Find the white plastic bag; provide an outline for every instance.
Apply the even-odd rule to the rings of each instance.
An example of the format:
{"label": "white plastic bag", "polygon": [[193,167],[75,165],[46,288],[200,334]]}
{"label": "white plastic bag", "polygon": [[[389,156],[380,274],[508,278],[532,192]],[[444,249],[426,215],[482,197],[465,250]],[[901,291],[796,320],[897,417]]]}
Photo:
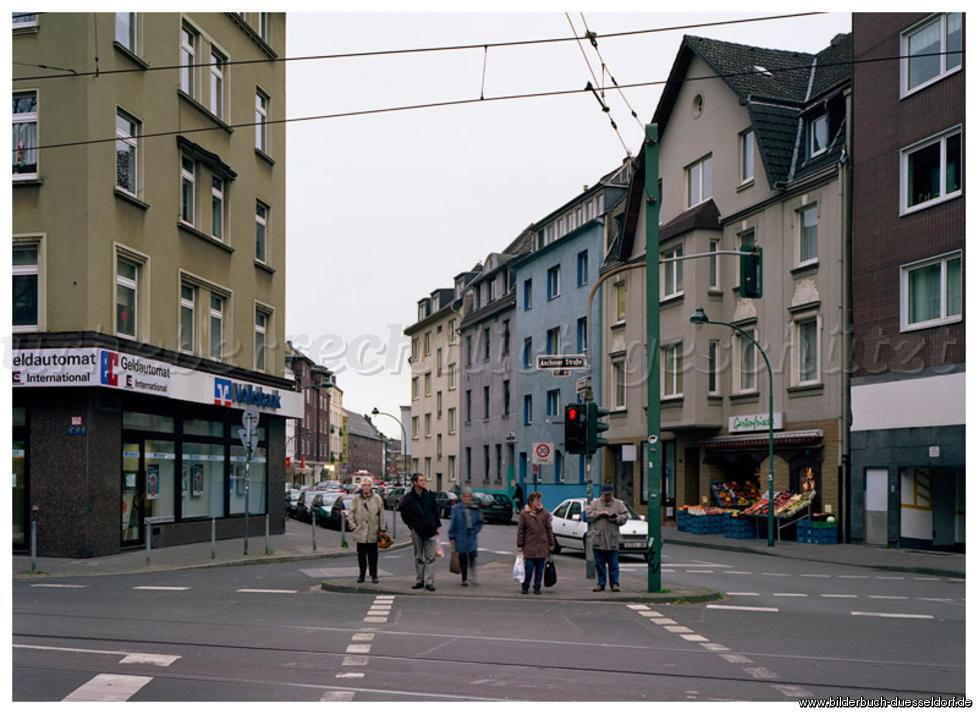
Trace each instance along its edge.
{"label": "white plastic bag", "polygon": [[513,578],[522,584],[525,576],[525,563],[523,553],[521,552],[517,554],[513,569]]}

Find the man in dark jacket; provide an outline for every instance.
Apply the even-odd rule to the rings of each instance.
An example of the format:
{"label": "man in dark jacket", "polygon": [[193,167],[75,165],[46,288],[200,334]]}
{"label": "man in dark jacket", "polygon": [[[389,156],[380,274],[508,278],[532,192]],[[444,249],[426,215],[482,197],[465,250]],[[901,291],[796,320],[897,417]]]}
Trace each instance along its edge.
{"label": "man in dark jacket", "polygon": [[426,477],[420,473],[414,473],[412,477],[412,488],[404,494],[400,507],[401,518],[410,530],[414,549],[417,582],[413,585],[412,589],[424,588],[434,592],[434,565],[440,528],[440,519],[434,494],[426,489]]}

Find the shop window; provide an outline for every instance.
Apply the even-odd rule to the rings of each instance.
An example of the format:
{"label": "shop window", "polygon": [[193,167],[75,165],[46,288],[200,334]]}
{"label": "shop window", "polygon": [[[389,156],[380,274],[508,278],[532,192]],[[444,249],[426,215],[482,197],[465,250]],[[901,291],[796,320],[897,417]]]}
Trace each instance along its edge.
{"label": "shop window", "polygon": [[164,441],[146,440],[144,444],[145,492],[146,507],[143,517],[175,518],[176,458],[174,441]]}
{"label": "shop window", "polygon": [[127,411],[123,411],[122,425],[124,429],[129,429],[158,432],[163,433],[173,433],[175,430],[175,422],[173,417],[162,415],[139,412]]}
{"label": "shop window", "polygon": [[247,472],[247,453],[241,445],[232,445],[230,449],[231,471],[231,479],[229,484],[230,504],[230,515],[243,514],[245,510],[245,503],[246,483],[248,487],[248,514],[263,514],[266,509],[267,476],[266,459],[264,455],[264,449],[259,448],[250,464],[250,473]]}
{"label": "shop window", "polygon": [[186,435],[208,436],[213,437],[222,438],[224,434],[224,425],[223,421],[208,420],[200,419],[185,419],[183,423],[183,433]]}

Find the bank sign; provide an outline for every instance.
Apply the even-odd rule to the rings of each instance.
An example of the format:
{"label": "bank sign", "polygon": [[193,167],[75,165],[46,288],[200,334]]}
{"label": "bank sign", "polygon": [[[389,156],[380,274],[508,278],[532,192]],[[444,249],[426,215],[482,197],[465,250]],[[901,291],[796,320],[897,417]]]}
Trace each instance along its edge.
{"label": "bank sign", "polygon": [[282,408],[281,395],[277,389],[267,393],[261,386],[235,382],[229,379],[214,377],[214,404],[229,407],[235,405],[253,405],[277,410]]}
{"label": "bank sign", "polygon": [[[769,413],[759,414],[760,415],[733,416],[729,418],[729,426],[728,431],[731,433],[737,433],[763,431],[769,431],[770,417]],[[774,419],[773,430],[779,430],[783,429],[783,412],[775,412],[773,416]]]}

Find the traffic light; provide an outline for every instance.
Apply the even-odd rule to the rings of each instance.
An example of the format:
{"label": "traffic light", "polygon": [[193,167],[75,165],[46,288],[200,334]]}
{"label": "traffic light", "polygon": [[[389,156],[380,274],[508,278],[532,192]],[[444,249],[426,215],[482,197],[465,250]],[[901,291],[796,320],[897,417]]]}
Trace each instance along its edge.
{"label": "traffic light", "polygon": [[762,297],[762,247],[746,244],[741,246],[740,267],[740,297],[758,298]]}
{"label": "traffic light", "polygon": [[587,429],[586,452],[593,455],[599,448],[607,445],[608,441],[602,437],[597,436],[599,433],[607,430],[610,428],[607,422],[601,420],[601,418],[609,414],[609,410],[602,408],[595,402],[588,402],[587,407],[586,425]]}
{"label": "traffic light", "polygon": [[564,416],[564,436],[565,452],[573,454],[584,453],[587,445],[587,413],[584,405],[578,404],[565,405]]}

